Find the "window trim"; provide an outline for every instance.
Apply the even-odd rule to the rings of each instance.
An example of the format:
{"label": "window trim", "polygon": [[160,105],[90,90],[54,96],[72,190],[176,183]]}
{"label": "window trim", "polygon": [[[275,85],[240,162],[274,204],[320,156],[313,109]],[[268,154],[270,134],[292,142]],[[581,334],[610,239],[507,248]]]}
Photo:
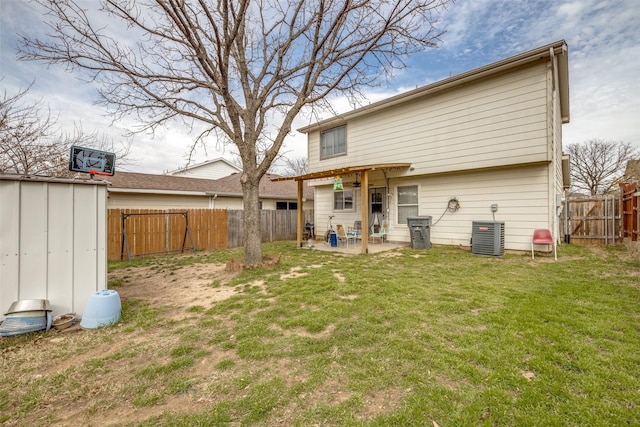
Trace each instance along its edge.
{"label": "window trim", "polygon": [[[420,185],[416,183],[412,184],[396,185],[395,191],[396,199],[395,208],[396,206],[396,225],[407,225],[405,220],[405,222],[400,224],[400,207],[411,207],[415,206],[417,208],[416,215],[419,215],[420,199]],[[400,197],[399,195],[400,189],[404,187],[416,187],[416,202],[408,204],[400,204]]]}
{"label": "window trim", "polygon": [[[336,190],[332,192],[332,212],[354,212],[356,208],[356,193],[354,189],[346,188],[342,190]],[[345,202],[344,193],[349,191],[351,194],[351,200],[352,208],[345,208]],[[342,209],[336,209],[336,193],[343,193],[342,202]]]}
{"label": "window trim", "polygon": [[[277,200],[275,204],[275,210],[286,210],[286,211],[297,210],[297,202],[282,200]],[[281,208],[278,206],[282,204],[286,204],[286,209],[285,208]],[[293,205],[295,205],[295,208],[292,208]]]}
{"label": "window trim", "polygon": [[[329,129],[324,130],[320,132],[319,143],[319,156],[320,160],[323,160],[346,155],[347,153],[347,127],[345,123],[344,125],[336,126]],[[344,151],[343,151],[329,155],[323,155],[324,150],[323,147],[323,135],[333,132],[337,131],[339,129],[344,129]],[[335,143],[333,149],[335,150]]]}

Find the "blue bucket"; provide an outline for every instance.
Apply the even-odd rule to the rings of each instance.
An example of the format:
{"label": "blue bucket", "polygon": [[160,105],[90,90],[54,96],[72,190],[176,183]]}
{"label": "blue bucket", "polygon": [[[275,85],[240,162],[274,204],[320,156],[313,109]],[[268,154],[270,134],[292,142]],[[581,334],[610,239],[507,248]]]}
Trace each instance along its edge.
{"label": "blue bucket", "polygon": [[337,235],[335,232],[331,232],[330,235],[330,246],[332,247],[336,247],[338,246]]}
{"label": "blue bucket", "polygon": [[119,295],[115,290],[101,290],[92,294],[87,303],[82,316],[80,326],[85,329],[94,329],[103,326],[107,326],[118,321],[121,315],[121,303]]}

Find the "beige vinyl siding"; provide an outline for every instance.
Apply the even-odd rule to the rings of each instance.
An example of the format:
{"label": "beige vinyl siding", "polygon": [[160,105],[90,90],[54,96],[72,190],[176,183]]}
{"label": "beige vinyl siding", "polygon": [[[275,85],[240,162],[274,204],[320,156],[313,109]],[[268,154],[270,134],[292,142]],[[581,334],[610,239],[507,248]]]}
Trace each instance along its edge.
{"label": "beige vinyl siding", "polygon": [[315,231],[318,236],[323,236],[327,228],[328,219],[330,215],[334,216],[332,223],[334,227],[338,224],[342,224],[346,227],[352,227],[355,221],[361,219],[361,189],[354,189],[354,209],[347,211],[334,211],[333,208],[333,186],[323,186],[316,188],[314,199],[315,204],[313,208],[315,218],[314,223]]}
{"label": "beige vinyl siding", "polygon": [[[442,217],[431,229],[431,239],[433,244],[448,244],[469,246],[472,222],[476,220],[492,220],[491,204],[498,204],[498,210],[495,214],[495,220],[505,221],[505,248],[513,250],[528,250],[533,228],[548,228],[549,212],[547,193],[548,181],[547,169],[544,165],[518,168],[427,177],[418,180],[410,179],[394,180],[392,187],[395,201],[395,189],[397,185],[419,182],[419,215],[432,215],[434,223]],[[406,224],[396,224],[394,219],[392,223],[391,240],[409,241],[409,234]],[[456,213],[445,212],[449,198],[456,196],[460,204],[460,208]],[[391,211],[395,219],[395,207]]]}
{"label": "beige vinyl siding", "polygon": [[[553,157],[553,162],[550,168],[551,181],[549,193],[550,199],[549,205],[550,211],[550,217],[549,226],[544,228],[550,228],[557,241],[560,239],[560,221],[559,214],[563,206],[558,206],[558,198],[564,197],[564,192],[562,166],[562,121],[560,101],[560,96],[556,85],[555,94],[554,89],[553,78],[557,78],[557,73],[555,76],[550,71],[549,76],[550,81],[549,86],[549,128],[551,132],[551,136],[550,150]],[[557,58],[554,61],[554,67],[557,67]]]}
{"label": "beige vinyl siding", "polygon": [[319,161],[319,134],[316,130],[309,135],[310,170],[315,171],[360,164],[411,161],[414,169],[410,174],[415,175],[545,161],[550,160],[547,145],[547,67],[542,64],[514,71],[446,92],[435,94],[349,121],[347,125],[347,155]]}
{"label": "beige vinyl siding", "polygon": [[192,208],[209,208],[209,196],[168,195],[131,193],[108,192],[108,208],[127,209],[169,209]]}
{"label": "beige vinyl siding", "polygon": [[[495,215],[496,220],[505,221],[505,248],[511,250],[529,250],[533,228],[549,228],[550,212],[548,193],[548,168],[544,165],[533,165],[526,167],[480,171],[442,175],[391,179],[389,190],[392,195],[389,208],[390,240],[410,243],[409,231],[406,224],[397,224],[397,186],[418,185],[419,193],[419,216],[429,215],[436,224],[431,227],[431,240],[433,244],[470,246],[472,222],[476,220],[492,220],[491,204],[498,204],[498,211]],[[316,230],[319,235],[323,235],[329,215],[335,215],[333,225],[340,223],[351,226],[354,220],[360,219],[360,204],[355,212],[346,214],[332,211],[332,186],[316,187]],[[458,198],[461,207],[456,213],[445,212],[449,199],[454,196]]]}
{"label": "beige vinyl siding", "polygon": [[218,196],[213,202],[212,208],[218,209],[243,210],[243,202],[241,196],[237,197],[226,197]]}
{"label": "beige vinyl siding", "polygon": [[[235,197],[218,196],[214,200],[211,196],[205,195],[192,196],[188,195],[162,194],[109,192],[108,201],[108,208],[115,209],[190,209],[207,208],[237,210],[243,210],[243,204],[241,196]],[[263,199],[263,209],[275,209],[277,199]],[[304,209],[313,209],[313,201],[307,201],[303,203]],[[295,201],[293,200],[281,199],[284,201]]]}

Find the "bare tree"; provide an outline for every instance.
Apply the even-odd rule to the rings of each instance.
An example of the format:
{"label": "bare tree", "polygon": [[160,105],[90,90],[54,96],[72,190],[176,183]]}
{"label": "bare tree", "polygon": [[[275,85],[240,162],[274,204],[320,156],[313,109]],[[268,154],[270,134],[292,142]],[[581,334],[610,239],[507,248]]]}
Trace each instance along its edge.
{"label": "bare tree", "polygon": [[11,96],[4,93],[0,103],[0,172],[7,173],[42,175],[55,175],[67,153],[66,149],[55,141],[48,141],[49,136],[56,131],[56,123],[47,110],[47,115],[41,116],[43,106],[40,102],[25,103],[24,99],[27,94],[28,89]]}
{"label": "bare tree", "polygon": [[40,101],[27,101],[29,88],[11,96],[5,92],[0,100],[0,173],[12,173],[17,174],[68,177],[76,174],[69,171],[69,156],[71,146],[75,145],[116,152],[120,162],[126,162],[130,146],[130,141],[126,141],[117,149],[112,141],[96,132],[85,133],[80,125],[76,125],[72,132],[61,130],[56,117],[51,116],[51,111]]}
{"label": "bare tree", "polygon": [[640,182],[640,158],[635,159],[628,160],[625,170],[625,172],[622,178],[625,182]]}
{"label": "bare tree", "polygon": [[[50,33],[46,41],[22,37],[21,59],[59,63],[88,72],[88,77],[99,84],[101,101],[114,108],[116,118],[131,114],[140,119],[140,131],[152,130],[177,118],[199,130],[195,144],[213,134],[235,145],[241,157],[244,217],[244,263],[249,266],[262,262],[258,191],[260,179],[269,169],[291,129],[294,118],[307,106],[326,106],[330,94],[360,97],[362,88],[375,84],[383,76],[404,67],[403,58],[412,53],[436,46],[440,35],[435,29],[436,13],[451,0],[260,0],[102,0],[100,9],[85,10],[73,0],[38,0],[48,11]],[[126,29],[128,37],[118,40],[115,35],[117,29]]]}
{"label": "bare tree", "polygon": [[296,157],[284,156],[281,160],[283,164],[279,171],[284,176],[293,176],[302,175],[308,173],[309,169],[308,158],[306,157]]}
{"label": "bare tree", "polygon": [[608,141],[600,139],[591,139],[583,143],[574,143],[567,146],[571,159],[571,174],[572,186],[576,192],[586,192],[591,195],[606,194],[617,188],[624,171],[627,162],[637,156],[637,150],[631,144],[626,142]]}

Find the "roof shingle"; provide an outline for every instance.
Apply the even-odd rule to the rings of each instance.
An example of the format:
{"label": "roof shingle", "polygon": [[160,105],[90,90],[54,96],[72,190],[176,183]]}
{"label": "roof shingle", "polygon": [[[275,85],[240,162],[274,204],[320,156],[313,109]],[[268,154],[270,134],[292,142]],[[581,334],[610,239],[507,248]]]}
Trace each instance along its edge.
{"label": "roof shingle", "polygon": [[[200,192],[221,193],[225,195],[241,197],[243,193],[240,180],[242,173],[235,173],[223,178],[215,180],[183,177],[179,176],[149,174],[117,171],[113,176],[97,176],[95,178],[110,182],[113,189],[175,191],[185,191]],[[297,183],[293,181],[270,181],[279,175],[267,174],[261,179],[259,193],[261,197],[277,197],[291,199],[297,199]],[[313,199],[313,188],[305,185],[303,195],[309,200]]]}

